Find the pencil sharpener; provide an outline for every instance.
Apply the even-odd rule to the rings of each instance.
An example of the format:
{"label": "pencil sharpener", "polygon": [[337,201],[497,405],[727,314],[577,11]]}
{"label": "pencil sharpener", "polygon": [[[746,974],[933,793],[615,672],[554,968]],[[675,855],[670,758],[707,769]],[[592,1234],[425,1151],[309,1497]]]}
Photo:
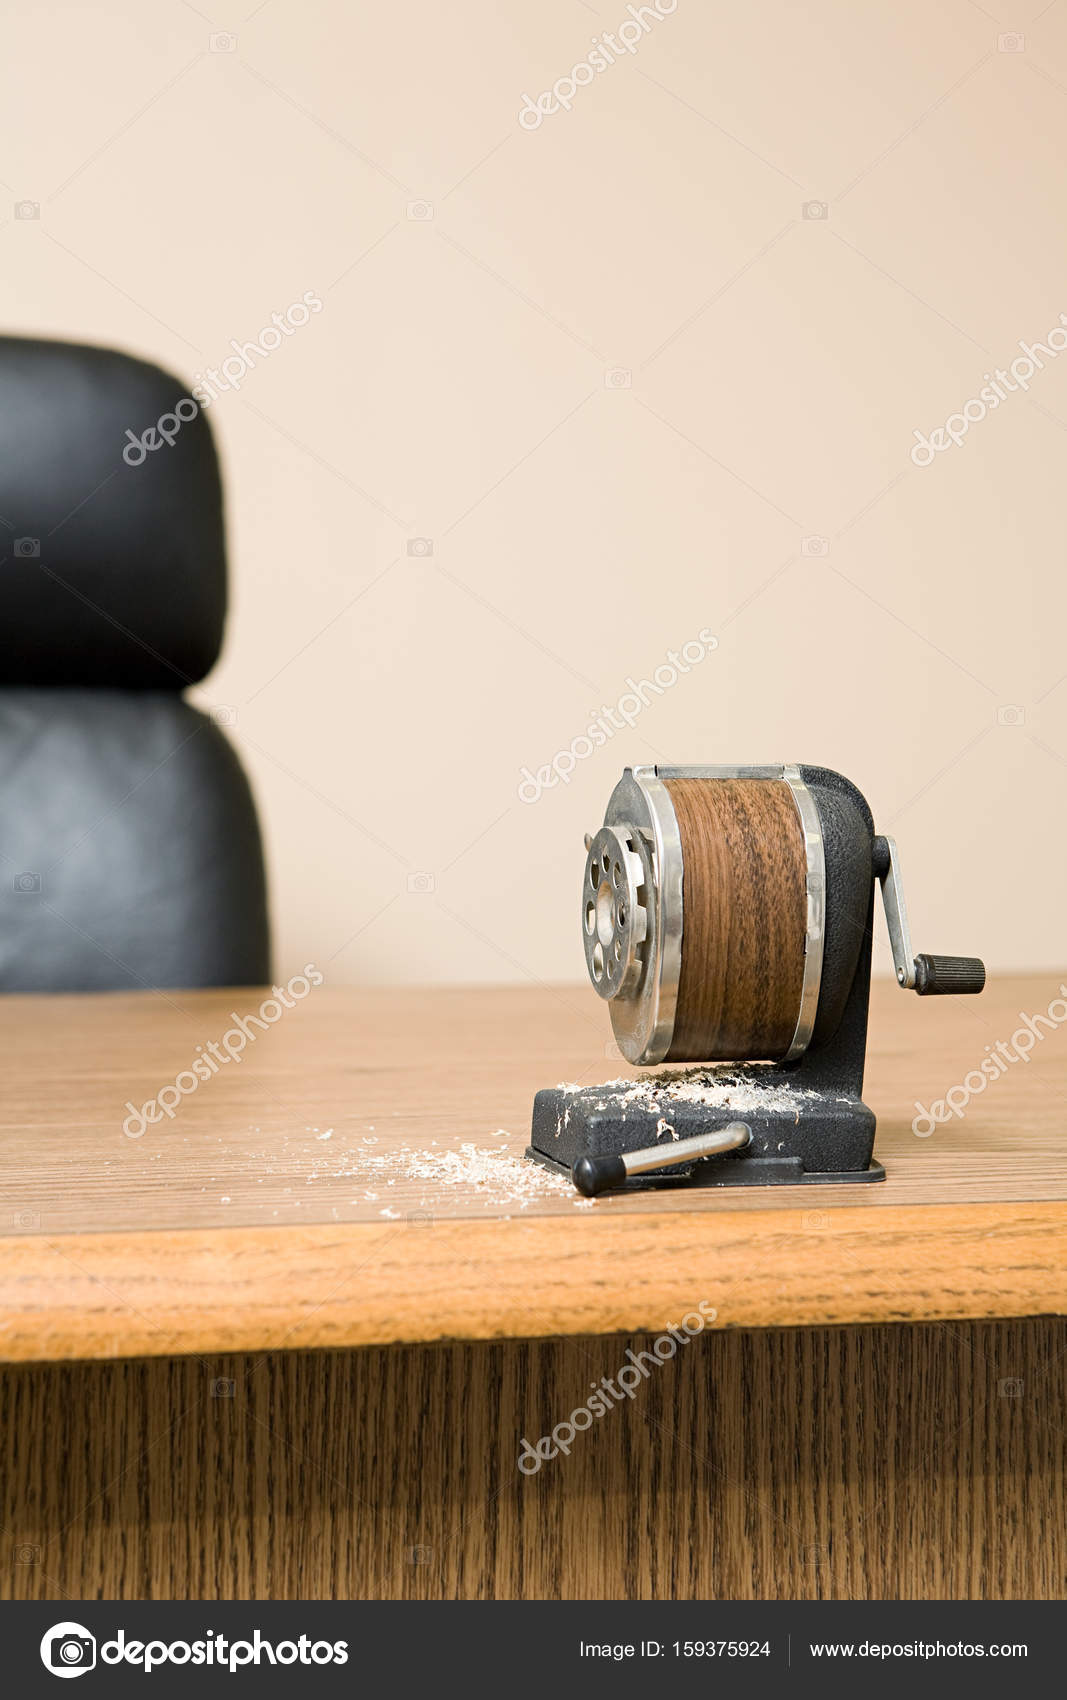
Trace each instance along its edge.
{"label": "pencil sharpener", "polygon": [[[828,769],[808,766],[674,767],[658,765],[628,768],[612,793],[599,831],[587,837],[580,927],[590,982],[608,1009],[616,1044],[629,1063],[651,1072],[639,1078],[537,1092],[528,1157],[577,1177],[599,1164],[612,1168],[624,1186],[868,1183],[884,1179],[884,1168],[872,1158],[876,1119],[862,1099],[869,998],[875,887],[881,885],[898,984],[922,996],[981,992],[986,970],[978,958],[912,954],[896,843],[876,833],[869,805],[851,781]],[[693,1159],[682,1142],[701,1137],[720,1154]]]}

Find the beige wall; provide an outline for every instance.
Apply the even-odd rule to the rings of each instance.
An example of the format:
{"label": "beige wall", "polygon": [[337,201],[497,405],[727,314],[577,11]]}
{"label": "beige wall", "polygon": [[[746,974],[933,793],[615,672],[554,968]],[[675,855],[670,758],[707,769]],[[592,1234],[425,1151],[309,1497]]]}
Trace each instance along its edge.
{"label": "beige wall", "polygon": [[[0,72],[0,318],[4,328],[119,345],[194,377],[311,290],[325,307],[211,408],[227,476],[235,604],[224,659],[196,698],[228,708],[266,820],[281,971],[314,958],[336,980],[547,978],[582,975],[576,911],[582,838],[629,760],[799,760],[835,765],[859,782],[902,847],[917,948],[983,952],[996,968],[1063,963],[1067,671],[1064,494],[1067,352],[922,469],[909,450],[1067,312],[1067,3],[956,0],[682,1],[536,130],[517,123],[523,93],[538,97],[629,15],[622,0],[477,0],[461,6],[304,0],[5,4]],[[521,768],[536,769],[703,627],[719,647],[535,805],[517,799]],[[40,202],[40,219],[13,217],[19,200]],[[432,557],[408,554],[411,537],[432,538]]]}

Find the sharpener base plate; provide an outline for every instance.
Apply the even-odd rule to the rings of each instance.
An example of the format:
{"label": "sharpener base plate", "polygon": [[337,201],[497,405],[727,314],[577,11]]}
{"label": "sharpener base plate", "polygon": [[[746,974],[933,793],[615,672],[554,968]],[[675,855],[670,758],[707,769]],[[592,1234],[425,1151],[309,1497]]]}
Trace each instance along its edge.
{"label": "sharpener base plate", "polygon": [[628,1180],[624,1188],[629,1191],[688,1185],[700,1187],[869,1184],[885,1180],[884,1167],[872,1159],[876,1117],[860,1099],[841,1092],[798,1091],[783,1104],[778,1086],[790,1084],[773,1065],[748,1065],[707,1074],[720,1104],[673,1096],[668,1088],[657,1094],[656,1081],[616,1083],[574,1090],[558,1087],[537,1092],[534,1103],[531,1140],[526,1157],[568,1175],[580,1157],[620,1154],[705,1133],[742,1119],[751,1127],[753,1139],[744,1150],[669,1167]]}

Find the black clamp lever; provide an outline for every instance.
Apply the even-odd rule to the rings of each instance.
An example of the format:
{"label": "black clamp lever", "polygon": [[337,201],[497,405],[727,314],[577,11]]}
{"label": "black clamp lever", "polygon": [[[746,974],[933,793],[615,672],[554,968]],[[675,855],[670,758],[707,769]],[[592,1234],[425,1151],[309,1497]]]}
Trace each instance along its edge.
{"label": "black clamp lever", "polygon": [[654,1146],[626,1152],[581,1156],[573,1166],[572,1177],[577,1190],[588,1198],[623,1184],[633,1176],[656,1171],[746,1148],[751,1141],[751,1127],[743,1121],[733,1121],[723,1127],[688,1138],[662,1141]]}

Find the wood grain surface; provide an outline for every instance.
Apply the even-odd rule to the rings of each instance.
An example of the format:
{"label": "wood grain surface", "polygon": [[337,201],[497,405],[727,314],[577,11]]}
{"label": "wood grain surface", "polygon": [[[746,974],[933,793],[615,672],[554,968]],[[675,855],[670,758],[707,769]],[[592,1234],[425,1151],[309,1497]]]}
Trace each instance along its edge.
{"label": "wood grain surface", "polygon": [[251,992],[4,1000],[7,1054],[0,1139],[0,1358],[27,1360],[368,1344],[404,1340],[521,1338],[659,1328],[680,1307],[706,1297],[719,1308],[721,1328],[1052,1314],[1067,1312],[1067,1028],[1038,1024],[1031,1050],[926,1139],[910,1131],[917,1098],[929,1106],[1061,994],[1052,976],[999,981],[980,999],[918,1000],[885,983],[876,985],[867,1099],[880,1117],[877,1151],[888,1169],[884,1186],[654,1193],[580,1203],[565,1182],[521,1162],[534,1089],[564,1079],[584,1084],[621,1072],[599,1000],[582,988],[432,992],[317,990],[137,1140],[122,1134],[126,1100],[140,1106],[262,1000]]}
{"label": "wood grain surface", "polygon": [[675,1031],[667,1058],[672,1062],[779,1058],[787,1052],[793,1038],[801,1003],[807,910],[805,840],[790,786],[780,781],[687,779],[665,781],[677,818],[683,856],[683,936]]}
{"label": "wood grain surface", "polygon": [[59,1236],[4,1242],[0,1254],[0,1360],[19,1361],[365,1345],[384,1342],[538,1337],[629,1330],[659,1331],[703,1299],[716,1309],[716,1329],[1067,1313],[1067,1207],[1033,1205],[904,1208],[898,1212],[800,1210],[640,1216],[573,1225],[559,1220],[499,1223],[412,1220],[389,1225],[293,1228],[262,1235],[253,1230]]}
{"label": "wood grain surface", "polygon": [[17,1598],[238,1598],[1063,1598],[1067,1585],[1067,1496],[1063,1493],[1066,1326],[1058,1321],[703,1335],[651,1373],[640,1389],[529,1478],[515,1468],[522,1436],[536,1442],[584,1402],[591,1382],[610,1377],[649,1341],[635,1337],[78,1365],[8,1367],[0,1372],[2,1434],[0,1593]]}

